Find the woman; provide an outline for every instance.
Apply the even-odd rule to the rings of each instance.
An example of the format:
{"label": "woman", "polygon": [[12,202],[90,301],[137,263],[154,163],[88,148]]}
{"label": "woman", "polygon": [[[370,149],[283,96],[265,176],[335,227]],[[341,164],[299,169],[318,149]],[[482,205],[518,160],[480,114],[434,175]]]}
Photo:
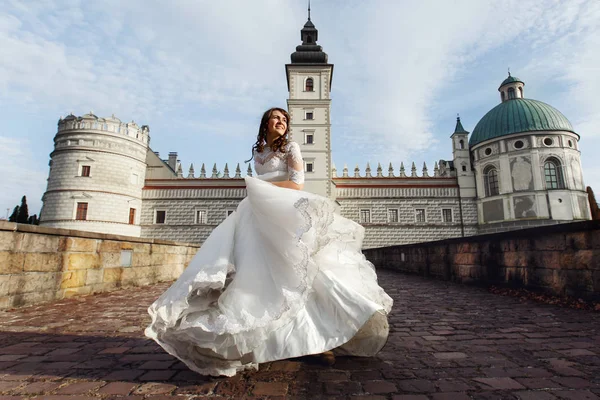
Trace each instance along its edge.
{"label": "woman", "polygon": [[145,333],[167,351],[180,359],[191,369],[201,374],[234,376],[237,371],[250,368],[258,369],[259,363],[332,351],[344,355],[371,356],[377,353],[386,342],[388,333],[387,315],[392,307],[392,299],[378,286],[374,268],[360,252],[364,231],[361,226],[335,213],[334,203],[323,197],[301,191],[304,181],[303,162],[298,144],[288,140],[288,114],[284,109],[274,108],[264,113],[253,150],[257,178],[246,177],[247,196],[230,216],[212,232],[182,275],[148,310],[153,320]]}

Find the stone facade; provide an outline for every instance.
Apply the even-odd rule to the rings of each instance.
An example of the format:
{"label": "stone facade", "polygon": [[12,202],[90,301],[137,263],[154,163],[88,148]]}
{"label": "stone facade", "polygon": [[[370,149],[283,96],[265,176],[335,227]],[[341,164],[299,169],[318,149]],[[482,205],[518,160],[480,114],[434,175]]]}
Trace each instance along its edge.
{"label": "stone facade", "polygon": [[19,224],[4,222],[0,222],[0,309],[28,305],[81,295],[105,292],[128,286],[139,286],[174,280],[180,275],[198,249],[198,245],[177,243],[152,239],[145,239]]}

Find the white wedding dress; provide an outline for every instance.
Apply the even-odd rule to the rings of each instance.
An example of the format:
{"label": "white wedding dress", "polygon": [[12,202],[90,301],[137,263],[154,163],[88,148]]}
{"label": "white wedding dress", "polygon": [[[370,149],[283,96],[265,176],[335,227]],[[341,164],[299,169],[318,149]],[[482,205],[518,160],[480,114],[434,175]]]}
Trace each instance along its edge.
{"label": "white wedding dress", "polygon": [[257,368],[259,363],[324,352],[333,349],[338,355],[373,356],[382,348],[387,339],[389,329],[387,318],[393,301],[378,284],[373,265],[360,252],[364,231],[362,226],[335,213],[335,205],[329,199],[302,191],[277,187],[267,181],[290,180],[300,184],[304,182],[303,163],[298,144],[291,142],[286,147],[286,152],[273,152],[267,148],[263,152],[254,154],[257,178],[246,177],[247,196],[233,213],[212,232],[178,280],[148,308],[153,321],[145,332],[168,352],[182,360],[189,368],[201,374],[234,376],[238,370]]}

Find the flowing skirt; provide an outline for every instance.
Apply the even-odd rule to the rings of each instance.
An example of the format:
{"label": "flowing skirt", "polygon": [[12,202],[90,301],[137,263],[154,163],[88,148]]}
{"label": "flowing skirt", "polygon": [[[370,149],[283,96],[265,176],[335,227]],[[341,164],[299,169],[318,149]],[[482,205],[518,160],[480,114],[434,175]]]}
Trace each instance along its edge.
{"label": "flowing skirt", "polygon": [[360,252],[365,228],[335,213],[335,204],[328,199],[311,193],[281,188],[255,178],[246,177],[247,196],[233,213],[212,232],[178,280],[148,308],[152,321],[145,333],[168,352],[180,359],[191,369],[201,374],[234,376],[237,371],[258,367],[259,363],[319,353],[334,349],[338,354],[368,356],[376,354],[386,342],[389,330],[387,319],[393,301],[377,283],[374,267]]}

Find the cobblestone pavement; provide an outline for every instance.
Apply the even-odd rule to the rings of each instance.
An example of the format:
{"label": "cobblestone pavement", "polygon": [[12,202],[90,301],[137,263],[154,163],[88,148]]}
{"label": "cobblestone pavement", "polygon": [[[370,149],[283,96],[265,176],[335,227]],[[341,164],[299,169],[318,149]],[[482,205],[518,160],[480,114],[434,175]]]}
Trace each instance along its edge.
{"label": "cobblestone pavement", "polygon": [[390,319],[392,329],[388,344],[376,359],[339,358],[333,367],[320,366],[310,357],[263,364],[259,372],[248,372],[232,378],[211,378],[197,375],[143,336],[143,329],[148,322],[146,308],[168,285],[159,285],[73,299],[0,313],[0,400],[24,398],[55,399],[129,398],[176,399],[201,398],[240,399],[245,398],[302,399],[422,400],[429,399],[600,399],[600,313],[561,308],[491,294],[483,289],[380,271],[380,283],[396,301]]}

